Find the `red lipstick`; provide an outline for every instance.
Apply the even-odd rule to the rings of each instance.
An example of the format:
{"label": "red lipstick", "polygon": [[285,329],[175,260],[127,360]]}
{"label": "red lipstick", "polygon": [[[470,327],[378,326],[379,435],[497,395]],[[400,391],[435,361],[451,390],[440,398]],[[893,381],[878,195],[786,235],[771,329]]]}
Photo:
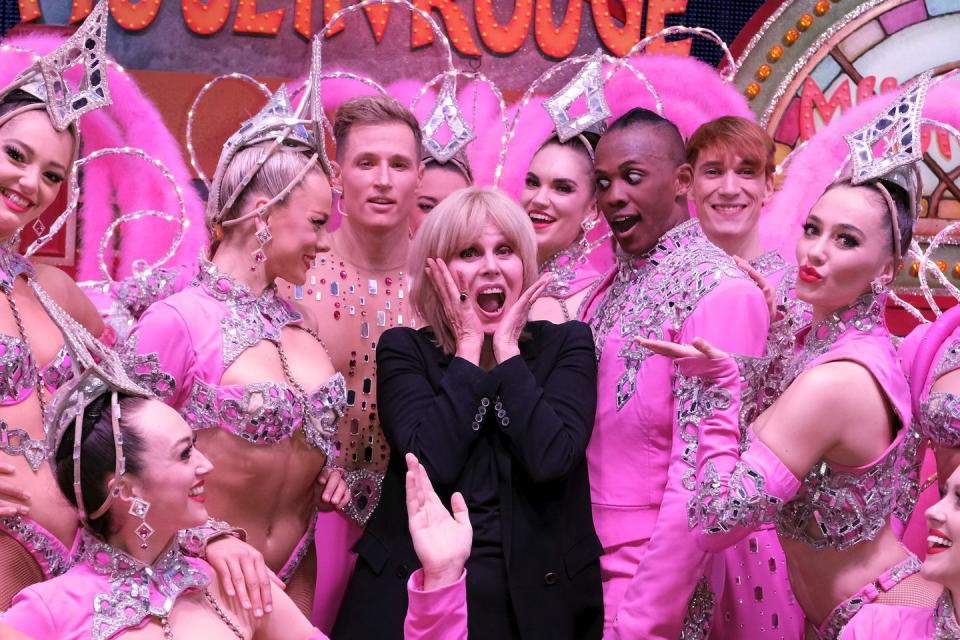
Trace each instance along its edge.
{"label": "red lipstick", "polygon": [[821,275],[815,268],[809,265],[804,265],[799,268],[798,277],[805,282],[810,283],[817,283],[823,279]]}

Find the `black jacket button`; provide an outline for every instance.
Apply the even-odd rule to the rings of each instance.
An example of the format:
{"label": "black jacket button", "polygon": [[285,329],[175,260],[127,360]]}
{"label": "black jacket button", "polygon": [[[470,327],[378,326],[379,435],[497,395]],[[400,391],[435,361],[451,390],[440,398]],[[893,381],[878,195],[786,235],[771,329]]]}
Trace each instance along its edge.
{"label": "black jacket button", "polygon": [[544,579],[545,584],[549,585],[553,585],[557,583],[558,577],[557,573],[552,571],[545,574]]}

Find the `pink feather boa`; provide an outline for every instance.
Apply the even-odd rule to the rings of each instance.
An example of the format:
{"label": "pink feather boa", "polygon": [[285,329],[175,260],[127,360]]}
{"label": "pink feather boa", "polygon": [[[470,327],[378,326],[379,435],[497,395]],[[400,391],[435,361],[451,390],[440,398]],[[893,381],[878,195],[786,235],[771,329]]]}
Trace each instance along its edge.
{"label": "pink feather boa", "polygon": [[[203,223],[203,203],[190,184],[191,175],[185,164],[177,141],[167,129],[157,109],[143,94],[129,75],[110,66],[109,83],[113,106],[86,114],[80,121],[83,156],[102,148],[118,146],[139,147],[164,164],[181,187],[191,224],[171,264],[191,263],[207,240]],[[160,175],[155,168],[140,160],[122,156],[108,156],[84,166],[78,225],[77,250],[77,280],[102,278],[97,262],[97,249],[101,237],[116,215],[144,209],[154,209],[176,215],[177,207],[173,186]],[[153,262],[167,251],[175,231],[174,225],[157,219],[147,218],[120,228],[119,254],[115,255],[110,242],[104,256],[108,265],[114,266],[112,277],[120,278],[130,274],[132,262],[138,258]],[[31,50],[42,55],[51,51],[64,41],[60,37],[34,34],[10,39],[5,43]],[[0,84],[5,85],[31,62],[28,55],[6,50],[0,57]]]}

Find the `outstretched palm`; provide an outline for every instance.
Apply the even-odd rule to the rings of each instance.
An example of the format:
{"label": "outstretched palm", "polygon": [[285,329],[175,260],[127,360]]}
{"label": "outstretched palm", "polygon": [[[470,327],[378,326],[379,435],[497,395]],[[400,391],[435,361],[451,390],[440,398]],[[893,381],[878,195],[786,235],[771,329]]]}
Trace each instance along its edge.
{"label": "outstretched palm", "polygon": [[407,463],[406,486],[406,495],[409,527],[415,550],[424,570],[424,588],[428,590],[449,584],[459,579],[472,546],[472,528],[463,496],[456,492],[451,499],[452,514],[447,510],[434,490],[425,470],[413,454],[408,453],[405,458]]}

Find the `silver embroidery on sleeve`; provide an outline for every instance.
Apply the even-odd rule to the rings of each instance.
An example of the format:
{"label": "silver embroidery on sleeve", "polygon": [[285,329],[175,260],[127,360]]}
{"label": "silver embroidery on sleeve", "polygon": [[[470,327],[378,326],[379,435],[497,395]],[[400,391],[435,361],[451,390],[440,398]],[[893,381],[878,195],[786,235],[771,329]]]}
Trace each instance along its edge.
{"label": "silver embroidery on sleeve", "polygon": [[699,527],[709,534],[723,533],[738,527],[754,528],[763,523],[774,522],[784,501],[765,492],[765,479],[762,474],[742,462],[737,462],[725,486],[712,462],[707,460],[699,490],[688,502],[688,523],[691,528]]}
{"label": "silver embroidery on sleeve", "polygon": [[789,266],[787,262],[778,251],[774,249],[766,252],[749,261],[750,265],[765,278]]}
{"label": "silver embroidery on sleeve", "polygon": [[695,376],[687,377],[677,372],[675,377],[674,394],[677,398],[677,421],[681,437],[686,444],[680,458],[689,467],[683,471],[682,485],[689,491],[696,489],[696,474],[697,454],[700,426],[703,421],[717,411],[729,408],[731,401],[731,395],[729,391]]}

